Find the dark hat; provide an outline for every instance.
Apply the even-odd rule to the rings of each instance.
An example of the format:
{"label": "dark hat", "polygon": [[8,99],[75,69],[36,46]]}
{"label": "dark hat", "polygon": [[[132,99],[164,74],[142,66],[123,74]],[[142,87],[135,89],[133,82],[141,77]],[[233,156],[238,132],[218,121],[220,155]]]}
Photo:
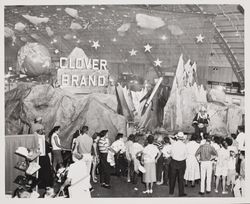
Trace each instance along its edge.
{"label": "dark hat", "polygon": [[108,131],[109,130],[103,130],[97,134],[101,137],[102,137],[106,135]]}

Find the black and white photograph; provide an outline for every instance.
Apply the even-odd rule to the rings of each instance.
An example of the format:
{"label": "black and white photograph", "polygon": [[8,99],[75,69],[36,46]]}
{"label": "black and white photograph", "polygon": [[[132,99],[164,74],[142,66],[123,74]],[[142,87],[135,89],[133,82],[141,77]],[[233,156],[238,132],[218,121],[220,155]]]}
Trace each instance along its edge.
{"label": "black and white photograph", "polygon": [[4,178],[5,198],[77,198],[81,199],[104,198],[196,198],[203,200],[207,198],[244,199],[247,195],[247,187],[245,175],[245,152],[247,144],[245,130],[245,14],[246,9],[242,3],[230,4],[226,2],[222,4],[189,3],[185,4],[170,3],[144,4],[109,4],[101,3],[65,4],[61,1],[56,4],[5,4],[4,8],[4,80],[4,159]]}

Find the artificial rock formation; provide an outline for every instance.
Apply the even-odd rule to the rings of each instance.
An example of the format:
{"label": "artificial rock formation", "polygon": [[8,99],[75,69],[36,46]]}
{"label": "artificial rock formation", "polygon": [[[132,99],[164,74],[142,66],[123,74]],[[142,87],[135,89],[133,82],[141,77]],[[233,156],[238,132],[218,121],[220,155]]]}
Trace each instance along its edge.
{"label": "artificial rock formation", "polygon": [[60,88],[54,88],[49,85],[26,85],[19,86],[19,87],[6,94],[5,101],[5,118],[6,122],[5,127],[7,135],[14,134],[23,134],[28,133],[28,126],[38,116],[42,117],[46,133],[47,133],[56,125],[60,125],[61,129],[62,143],[69,147],[71,143],[71,137],[73,133],[83,125],[89,126],[89,133],[91,136],[94,132],[98,132],[104,129],[108,129],[111,141],[113,141],[117,133],[120,132],[126,135],[126,122],[124,117],[116,113],[117,102],[115,96],[106,94],[92,94],[80,96],[71,94],[66,92]]}
{"label": "artificial rock formation", "polygon": [[164,112],[164,120],[163,124],[166,129],[170,131],[175,131],[194,132],[194,128],[192,126],[192,121],[196,113],[198,112],[201,105],[205,106],[210,117],[210,122],[208,130],[212,135],[226,136],[231,133],[236,133],[237,128],[242,122],[242,115],[244,111],[243,107],[238,106],[234,104],[229,104],[225,102],[225,95],[216,90],[211,90],[208,95],[206,90],[204,90],[203,85],[197,85],[196,63],[190,65],[190,60],[184,64],[182,55],[179,60],[175,78],[173,84],[169,99],[165,107]]}

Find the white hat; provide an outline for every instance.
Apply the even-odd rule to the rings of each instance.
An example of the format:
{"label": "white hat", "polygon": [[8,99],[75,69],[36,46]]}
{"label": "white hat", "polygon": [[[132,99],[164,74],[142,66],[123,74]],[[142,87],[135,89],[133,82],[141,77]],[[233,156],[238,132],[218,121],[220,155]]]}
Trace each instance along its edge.
{"label": "white hat", "polygon": [[177,137],[177,139],[185,139],[185,136],[183,132],[178,132]]}

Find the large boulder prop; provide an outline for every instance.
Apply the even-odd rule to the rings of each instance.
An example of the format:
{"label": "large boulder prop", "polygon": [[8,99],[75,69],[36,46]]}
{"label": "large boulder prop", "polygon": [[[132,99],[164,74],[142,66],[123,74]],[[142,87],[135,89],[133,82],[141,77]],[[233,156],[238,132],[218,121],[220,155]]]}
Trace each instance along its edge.
{"label": "large boulder prop", "polygon": [[194,128],[192,126],[192,122],[195,115],[199,110],[200,106],[203,105],[207,107],[207,111],[209,115],[211,120],[209,125],[208,130],[210,134],[222,136],[226,136],[231,133],[236,133],[237,129],[237,126],[242,124],[242,114],[244,114],[244,108],[233,104],[229,104],[225,102],[225,94],[215,90],[211,90],[208,95],[206,90],[204,89],[202,85],[198,85],[197,75],[196,70],[196,65],[194,62],[191,66],[190,59],[185,65],[182,55],[179,60],[175,78],[173,84],[169,99],[165,107],[164,112],[164,120],[163,125],[167,130],[171,131],[175,131],[194,132]]}
{"label": "large boulder prop", "polygon": [[78,95],[72,95],[59,88],[54,88],[49,85],[35,85],[25,86],[23,85],[7,93],[5,102],[6,106],[5,114],[6,122],[5,126],[7,135],[12,134],[26,134],[28,130],[27,126],[29,126],[34,119],[39,116],[43,118],[43,123],[47,134],[56,124],[61,126],[62,143],[70,147],[72,134],[83,125],[89,126],[89,133],[91,136],[94,132],[98,132],[104,129],[108,129],[111,141],[114,141],[115,136],[119,132],[126,134],[126,121],[124,117],[116,113],[117,102],[115,96],[106,94],[92,94],[80,96]]}
{"label": "large boulder prop", "polygon": [[22,46],[18,52],[17,60],[18,58],[17,67],[17,71],[27,75],[30,76],[34,77],[42,75],[50,74],[52,69],[51,58],[49,51],[46,47],[38,43],[26,43],[23,47]]}

